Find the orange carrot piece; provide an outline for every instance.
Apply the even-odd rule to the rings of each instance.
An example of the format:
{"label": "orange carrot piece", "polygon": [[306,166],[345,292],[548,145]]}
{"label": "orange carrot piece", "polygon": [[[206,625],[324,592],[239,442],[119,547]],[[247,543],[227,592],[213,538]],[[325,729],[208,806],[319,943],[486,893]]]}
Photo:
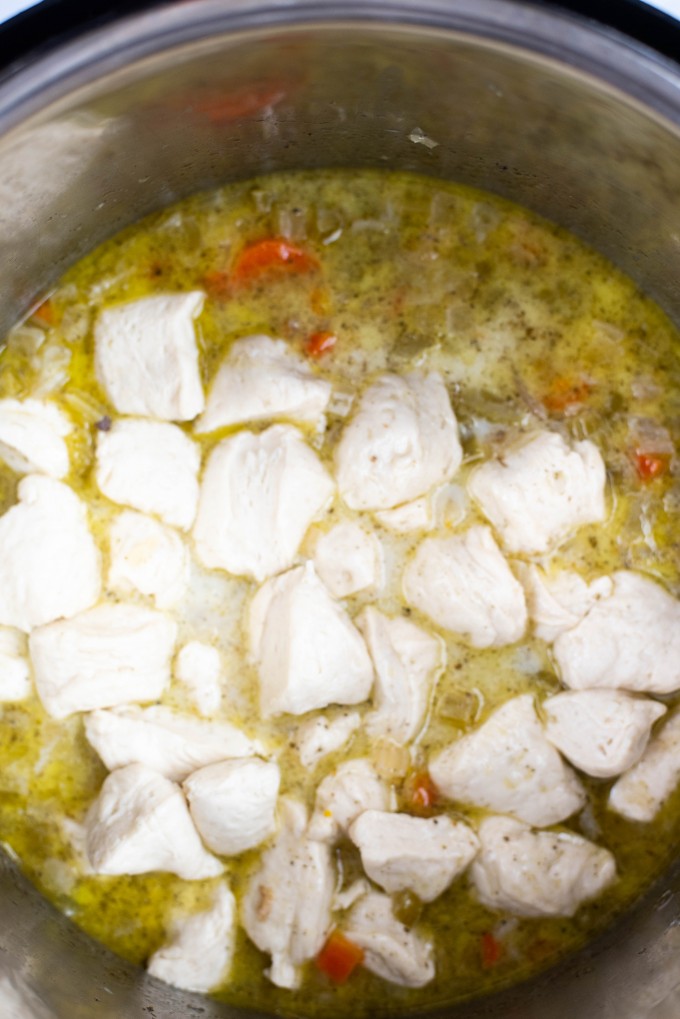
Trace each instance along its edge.
{"label": "orange carrot piece", "polygon": [[319,267],[318,259],[299,246],[282,238],[266,238],[247,245],[238,256],[232,270],[232,280],[237,283],[247,283],[273,270],[283,270],[290,273],[306,273]]}
{"label": "orange carrot piece", "polygon": [[482,935],[481,942],[481,947],[482,963],[485,968],[491,967],[497,964],[503,956],[503,947],[500,941],[490,932],[486,932]]}
{"label": "orange carrot piece", "polygon": [[337,342],[337,337],[333,332],[327,331],[320,331],[311,335],[307,341],[305,347],[306,354],[313,358],[319,358],[333,350]]}
{"label": "orange carrot piece", "polygon": [[318,969],[325,974],[336,984],[342,984],[347,981],[357,966],[363,963],[364,955],[363,949],[350,940],[339,930],[335,928],[331,933],[323,947],[316,957],[316,964]]}
{"label": "orange carrot piece", "polygon": [[402,792],[405,809],[414,814],[426,816],[432,812],[439,799],[439,794],[432,780],[427,772],[414,772],[405,781]]}
{"label": "orange carrot piece", "polygon": [[668,454],[662,454],[647,452],[636,451],[635,456],[635,462],[637,470],[639,476],[644,482],[648,482],[664,475],[669,469],[670,458]]}

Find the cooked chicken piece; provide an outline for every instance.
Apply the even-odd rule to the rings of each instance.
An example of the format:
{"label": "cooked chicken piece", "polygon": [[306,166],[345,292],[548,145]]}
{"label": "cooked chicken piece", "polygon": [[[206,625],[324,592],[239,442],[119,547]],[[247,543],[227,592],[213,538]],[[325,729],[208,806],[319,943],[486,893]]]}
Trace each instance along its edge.
{"label": "cooked chicken piece", "polygon": [[407,533],[413,531],[430,531],[435,525],[435,515],[432,495],[426,495],[391,509],[374,512],[375,518],[382,526],[397,533]]}
{"label": "cooked chicken piece", "polygon": [[185,880],[200,880],[220,875],[223,870],[221,863],[205,850],[196,831],[180,788],[158,773],[137,763],[113,772],[108,776],[88,814],[86,824],[86,848],[88,859],[95,873],[107,875],[129,875],[160,871],[173,873]]}
{"label": "cooked chicken piece", "polygon": [[571,832],[535,832],[524,824],[507,817],[490,817],[482,821],[478,832],[481,850],[471,866],[470,876],[481,902],[490,909],[507,911],[516,916],[573,916],[582,903],[599,895],[616,877],[615,859],[610,852]]}
{"label": "cooked chicken piece", "polygon": [[18,473],[42,473],[57,479],[65,477],[70,469],[69,452],[64,438],[72,432],[72,422],[53,402],[28,398],[23,400],[7,398],[0,400],[0,457],[10,468]]}
{"label": "cooked chicken piece", "polygon": [[376,676],[373,692],[374,710],[365,715],[364,724],[369,736],[388,738],[398,744],[407,743],[415,737],[423,724],[433,684],[446,666],[446,648],[441,638],[431,635],[402,617],[390,618],[369,605],[358,618],[356,623],[363,634],[374,664]]}
{"label": "cooked chicken piece", "polygon": [[640,760],[613,785],[609,798],[609,808],[632,821],[650,822],[680,781],[680,712],[674,711],[657,734],[652,738]]}
{"label": "cooked chicken piece", "polygon": [[244,733],[228,722],[209,722],[181,715],[164,706],[141,708],[134,705],[106,711],[94,711],[85,718],[85,735],[110,771],[134,763],[139,763],[174,781],[182,781],[199,768],[229,758],[238,758],[259,752],[262,748],[258,742],[250,740]]}
{"label": "cooked chicken piece", "polygon": [[575,442],[572,449],[559,434],[547,431],[530,433],[503,451],[497,459],[488,461],[473,472],[468,483],[468,490],[487,518],[498,532],[506,549],[515,553],[544,553],[558,545],[583,525],[602,521],[605,517],[605,466],[597,447],[590,441]]}
{"label": "cooked chicken piece", "polygon": [[221,682],[222,666],[218,649],[210,645],[196,640],[187,642],[179,651],[175,662],[174,673],[177,680],[184,685],[200,714],[209,717],[215,714],[220,706],[222,694]]}
{"label": "cooked chicken piece", "polygon": [[223,881],[217,886],[212,905],[209,909],[182,919],[175,926],[172,937],[150,957],[147,968],[151,975],[172,985],[192,992],[207,993],[216,989],[227,980],[231,967],[234,949],[236,922],[236,905],[234,897],[227,883]]}
{"label": "cooked chicken piece", "polygon": [[595,603],[583,620],[570,630],[560,635],[554,643],[554,655],[564,684],[573,689],[602,687],[660,694],[667,694],[680,689],[680,602],[653,580],[634,572],[620,571],[613,575],[613,594]]}
{"label": "cooked chicken piece", "polygon": [[33,631],[29,639],[29,650],[37,691],[47,712],[55,718],[63,718],[72,713],[140,701],[153,701],[160,697],[170,678],[170,665],[176,634],[176,624],[164,615],[153,610],[125,603],[104,603],[68,620],[51,623]]}
{"label": "cooked chicken piece", "polygon": [[438,373],[413,373],[403,376],[388,374],[381,376],[364,392],[357,410],[344,430],[335,454],[337,480],[341,495],[350,508],[360,510],[386,510],[419,498],[435,486],[450,479],[458,470],[462,457],[457,424],[443,380]]}
{"label": "cooked chicken piece", "polygon": [[445,629],[465,636],[473,646],[482,648],[502,646],[520,640],[526,628],[527,614],[523,590],[497,546],[488,527],[474,526],[466,531],[447,538],[427,538],[419,545],[414,558],[408,563],[403,576],[403,592],[407,602]]}
{"label": "cooked chicken piece", "polygon": [[301,979],[300,967],[306,961],[314,957],[322,947],[331,924],[331,905],[335,883],[335,875],[329,847],[306,837],[307,814],[303,804],[289,799],[282,799],[279,808],[281,827],[273,845],[262,854],[260,866],[249,882],[241,904],[243,926],[251,939],[260,950],[271,954],[272,963],[267,975],[276,986],[291,988],[299,986]]}
{"label": "cooked chicken piece", "polygon": [[381,586],[383,574],[383,559],[381,545],[376,535],[366,531],[358,523],[344,522],[321,535],[317,540],[314,552],[314,562],[317,573],[333,596],[342,598],[370,588],[377,589]]}
{"label": "cooked chicken piece", "polygon": [[253,335],[237,341],[232,344],[212,383],[205,411],[196,423],[195,431],[200,433],[247,422],[284,418],[313,424],[319,421],[328,404],[331,393],[330,383],[315,376],[301,359],[293,354],[285,341],[264,335]]}
{"label": "cooked chicken piece", "polygon": [[207,847],[218,855],[225,856],[235,855],[258,846],[275,831],[275,810],[280,784],[279,765],[256,758],[238,758],[209,765],[194,772],[185,780],[183,787],[189,803],[191,814],[197,829]]}
{"label": "cooked chicken piece", "polygon": [[510,700],[494,712],[482,726],[447,747],[429,763],[430,774],[439,791],[448,799],[512,815],[537,827],[549,826],[569,817],[584,805],[586,795],[577,777],[546,738],[535,711],[531,695],[524,694]]}
{"label": "cooked chicken piece", "polygon": [[343,762],[329,775],[324,778],[317,788],[315,806],[308,828],[308,835],[311,839],[331,843],[347,833],[352,822],[366,810],[388,811],[394,808],[393,798],[387,785],[377,774],[373,766],[367,759],[359,758]]}
{"label": "cooked chicken piece", "polygon": [[619,775],[641,758],[648,741],[652,725],[667,711],[666,707],[654,701],[634,698],[620,691],[595,689],[573,692],[563,692],[546,700],[543,705],[546,718],[545,734],[550,742],[576,767],[587,774],[601,778],[609,778]]}
{"label": "cooked chicken piece", "polygon": [[29,697],[32,692],[32,686],[29,663],[27,656],[27,643],[25,634],[16,629],[7,627],[0,627],[0,703],[20,701]]}
{"label": "cooked chicken piece", "polygon": [[171,421],[190,421],[203,410],[205,402],[200,376],[194,321],[200,314],[204,303],[204,293],[194,292],[157,295],[103,309],[95,324],[95,368],[97,376],[117,412]]}
{"label": "cooked chicken piece", "polygon": [[189,555],[187,547],[176,532],[149,516],[133,511],[125,511],[114,519],[109,532],[110,560],[108,583],[111,588],[125,595],[135,591],[153,598],[158,608],[170,608],[178,603],[186,590],[189,578]]}
{"label": "cooked chicken piece", "polygon": [[386,891],[392,893],[408,889],[412,891],[424,902],[432,902],[462,873],[477,853],[480,844],[472,830],[462,822],[455,823],[445,815],[429,818],[414,817],[404,814],[367,810],[358,816],[349,829],[349,836],[360,851],[363,867],[368,877]]}
{"label": "cooked chicken piece", "polygon": [[602,576],[589,584],[575,572],[563,571],[550,578],[535,565],[517,562],[513,565],[524,588],[530,618],[533,622],[536,636],[550,644],[561,634],[574,627],[582,620],[597,601],[609,596],[613,587],[611,577]]}
{"label": "cooked chicken piece", "polygon": [[108,432],[101,432],[98,437],[96,460],[96,479],[99,488],[112,502],[158,516],[165,522],[185,530],[191,526],[195,517],[199,491],[197,478],[200,461],[199,449],[176,425],[144,420],[121,420],[114,423]]}
{"label": "cooked chicken piece", "polygon": [[316,575],[310,562],[266,581],[251,603],[249,626],[250,648],[259,670],[261,712],[265,718],[284,713],[301,714],[333,704],[357,704],[368,698],[373,680],[373,669],[364,642],[342,607],[334,601]]}
{"label": "cooked chicken piece", "polygon": [[92,606],[98,599],[101,591],[100,558],[88,526],[85,506],[68,486],[47,477],[32,475],[23,479],[18,486],[18,502],[0,517],[0,625],[12,626],[27,632],[36,626],[72,616]]}
{"label": "cooked chicken piece", "polygon": [[223,569],[235,575],[252,577],[259,582],[292,566],[306,530],[328,505],[334,490],[334,483],[316,455],[304,441],[300,432],[292,426],[276,425],[259,434],[243,431],[220,442],[210,455],[203,477],[198,512],[193,534],[199,559],[206,567]]}
{"label": "cooked chicken piece", "polygon": [[364,967],[381,978],[401,986],[410,987],[422,987],[435,977],[432,943],[414,931],[407,928],[394,917],[391,897],[383,893],[371,892],[358,900],[352,909],[343,929],[349,939],[364,950]]}
{"label": "cooked chicken piece", "polygon": [[298,727],[295,734],[295,744],[300,760],[304,767],[309,768],[314,766],[324,757],[343,746],[358,728],[361,722],[361,717],[357,711],[343,711],[333,719],[329,719],[323,716],[313,717],[302,723]]}

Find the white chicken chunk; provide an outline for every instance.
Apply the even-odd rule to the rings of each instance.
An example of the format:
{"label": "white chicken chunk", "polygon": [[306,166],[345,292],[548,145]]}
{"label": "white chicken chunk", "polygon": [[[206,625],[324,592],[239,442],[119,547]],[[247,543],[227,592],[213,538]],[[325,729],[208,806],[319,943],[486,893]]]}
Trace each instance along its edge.
{"label": "white chicken chunk", "polygon": [[53,402],[29,398],[22,400],[8,398],[0,400],[0,458],[13,470],[19,473],[42,473],[57,479],[65,477],[70,469],[69,454],[65,439],[72,432],[72,422]]}
{"label": "white chicken chunk", "polygon": [[680,781],[680,712],[676,711],[670,716],[661,729],[650,741],[641,759],[612,786],[609,798],[609,808],[631,821],[650,822]]}
{"label": "white chicken chunk", "polygon": [[382,550],[378,538],[355,522],[343,522],[321,535],[316,542],[314,553],[314,562],[317,573],[330,592],[336,597],[342,598],[370,588],[377,589],[382,585],[383,561]]}
{"label": "white chicken chunk", "polygon": [[340,492],[347,505],[355,510],[387,510],[416,499],[455,475],[462,459],[457,423],[444,382],[438,373],[423,374],[414,372],[403,376],[388,374],[381,376],[364,392],[356,412],[344,430],[335,453],[336,475]]}
{"label": "white chicken chunk", "polygon": [[446,630],[465,636],[474,647],[484,648],[501,646],[515,642],[523,636],[527,621],[527,612],[523,590],[497,546],[489,528],[482,526],[474,526],[462,533],[446,538],[427,538],[419,545],[414,558],[408,563],[403,576],[403,591],[406,601]]}
{"label": "white chicken chunk", "polygon": [[377,521],[384,527],[396,533],[406,533],[419,530],[430,531],[435,525],[435,511],[433,503],[433,496],[427,495],[389,510],[376,511],[374,515]]}
{"label": "white chicken chunk", "polygon": [[547,699],[542,706],[546,717],[545,733],[549,741],[576,767],[587,774],[600,778],[611,778],[624,772],[640,759],[648,742],[652,724],[666,713],[666,707],[654,701],[634,698],[620,691],[595,689],[564,692]]}
{"label": "white chicken chunk", "polygon": [[121,414],[136,415],[170,421],[189,421],[202,411],[205,403],[200,374],[194,320],[201,314],[205,295],[197,290],[192,292],[157,295],[103,309],[95,324],[95,368],[97,376],[116,411]]}
{"label": "white chicken chunk", "polygon": [[535,832],[524,824],[507,817],[490,817],[482,821],[478,832],[481,850],[471,866],[470,876],[480,901],[490,909],[506,911],[517,916],[541,917],[550,916],[573,916],[582,903],[599,895],[617,877],[614,856],[608,851],[571,832]]}
{"label": "white chicken chunk", "polygon": [[387,811],[393,809],[393,800],[389,787],[377,774],[372,764],[367,759],[359,758],[347,761],[338,766],[336,770],[324,778],[317,788],[314,812],[309,823],[308,834],[311,839],[332,843],[348,832],[351,824],[359,815],[368,810]]}
{"label": "white chicken chunk", "polygon": [[129,875],[160,871],[172,873],[185,880],[200,880],[217,876],[223,872],[222,864],[203,847],[190,816],[185,800],[179,787],[158,773],[137,763],[113,772],[107,777],[97,798],[88,812],[86,823],[86,853],[94,873],[106,875]]}
{"label": "white chicken chunk", "polygon": [[297,428],[278,424],[259,434],[243,431],[220,442],[210,455],[203,476],[197,517],[193,533],[198,557],[206,567],[223,569],[235,575],[252,577],[259,582],[292,566],[306,530],[327,506],[334,492],[334,483],[316,455],[304,441]]}
{"label": "white chicken chunk", "polygon": [[434,682],[444,669],[446,662],[446,649],[442,639],[429,634],[403,617],[389,618],[370,606],[357,618],[357,625],[363,634],[374,664],[376,676],[373,692],[374,710],[365,715],[364,726],[370,737],[385,737],[398,744],[405,744],[415,737],[423,724]]}
{"label": "white chicken chunk", "polygon": [[185,644],[178,653],[175,663],[175,677],[187,690],[191,699],[201,714],[208,717],[215,714],[220,706],[222,694],[221,680],[222,668],[219,651],[214,646],[195,640]]}
{"label": "white chicken chunk", "polygon": [[99,597],[101,589],[100,557],[88,526],[85,506],[68,486],[47,477],[32,475],[22,479],[18,487],[18,502],[0,517],[0,625],[15,627],[26,632],[37,626],[74,615],[92,606]]}
{"label": "white chicken chunk", "polygon": [[536,636],[550,644],[560,635],[577,625],[597,601],[610,595],[613,586],[611,578],[605,576],[588,583],[576,573],[563,571],[550,578],[536,566],[517,562],[515,566],[517,574],[524,587],[529,616],[533,622]]}
{"label": "white chicken chunk", "polygon": [[368,877],[386,891],[392,893],[407,890],[414,892],[422,902],[431,902],[444,892],[458,875],[462,873],[477,853],[479,844],[474,832],[463,822],[454,822],[445,815],[429,818],[414,817],[404,814],[367,810],[354,821],[349,830],[349,836],[360,851],[363,867]]}
{"label": "white chicken chunk", "polygon": [[185,530],[191,526],[195,517],[199,491],[197,475],[200,463],[200,455],[197,446],[177,426],[161,422],[131,419],[115,421],[109,431],[99,433],[96,456],[96,478],[99,490],[113,502],[158,516],[166,523]]}
{"label": "white chicken chunk", "polygon": [[581,526],[602,521],[605,517],[605,466],[597,447],[588,440],[574,443],[572,449],[557,432],[542,431],[529,434],[505,449],[497,459],[488,461],[473,472],[468,483],[469,492],[501,537],[503,546],[510,552],[531,554],[547,552],[562,542]]}
{"label": "white chicken chunk", "polygon": [[248,422],[284,418],[313,424],[319,421],[328,404],[331,393],[330,383],[315,376],[301,359],[293,354],[285,342],[265,335],[254,335],[234,342],[216,374],[210,390],[205,411],[195,424],[195,432],[204,433],[224,427]]}
{"label": "white chicken chunk", "polygon": [[88,715],[85,720],[85,735],[109,771],[135,763],[141,764],[175,781],[182,781],[195,770],[218,761],[253,754],[262,749],[258,743],[249,739],[241,730],[226,722],[210,722],[181,715],[164,706],[152,706],[145,709],[133,705],[112,710],[97,710]]}
{"label": "white chicken chunk", "polygon": [[531,695],[524,694],[510,700],[494,712],[482,726],[447,747],[430,762],[429,772],[438,790],[448,799],[511,815],[537,827],[549,826],[569,817],[585,804],[586,795],[576,775],[562,760],[559,754],[546,738],[536,714]]}
{"label": "white chicken chunk", "polygon": [[261,712],[267,718],[282,713],[301,714],[333,704],[357,704],[367,699],[373,680],[373,668],[363,640],[342,607],[335,602],[316,575],[310,562],[265,582],[251,603],[249,625],[250,649],[259,671]]}
{"label": "white chicken chunk", "polygon": [[316,765],[319,760],[343,746],[360,726],[361,722],[361,717],[357,711],[343,711],[332,720],[322,716],[311,718],[300,724],[296,731],[295,738],[295,745],[301,762],[305,768],[310,768]]}
{"label": "white chicken chunk", "polygon": [[247,934],[257,947],[271,956],[271,966],[267,973],[270,980],[279,987],[294,988],[300,985],[302,964],[316,955],[323,945],[331,924],[331,907],[335,882],[335,875],[329,847],[306,837],[307,814],[303,804],[283,798],[279,808],[281,826],[273,845],[262,854],[260,866],[248,883],[241,905],[242,922]]}
{"label": "white chicken chunk", "polygon": [[27,643],[25,634],[16,629],[7,627],[0,627],[0,703],[21,701],[31,695],[32,689],[30,670],[27,654]]}
{"label": "white chicken chunk", "polygon": [[366,969],[389,982],[406,987],[423,987],[435,977],[432,943],[412,929],[407,928],[394,917],[391,897],[383,893],[371,892],[359,899],[352,909],[343,929],[349,939],[364,950],[363,964]]}
{"label": "white chicken chunk", "polygon": [[63,718],[74,712],[114,706],[134,701],[153,701],[160,697],[170,678],[170,665],[176,634],[176,623],[157,611],[126,603],[104,603],[68,620],[55,622],[35,629],[29,637],[29,650],[37,691],[46,710],[52,717]]}
{"label": "white chicken chunk", "polygon": [[109,532],[110,561],[108,583],[112,589],[126,595],[137,592],[152,598],[158,608],[170,608],[177,604],[185,593],[189,578],[189,555],[187,547],[176,532],[154,519],[136,511],[125,511],[114,519]]}
{"label": "white chicken chunk", "polygon": [[216,989],[227,980],[231,967],[234,949],[236,922],[236,903],[232,892],[226,882],[221,882],[216,890],[211,907],[194,915],[188,916],[176,923],[172,938],[153,953],[148,962],[148,971],[151,975],[172,985],[192,992],[207,993]]}
{"label": "white chicken chunk", "polygon": [[558,637],[553,648],[562,681],[572,689],[602,687],[660,694],[667,694],[680,689],[680,602],[654,581],[635,572],[619,571],[613,575],[613,591],[611,595],[596,602],[582,621],[576,626]]}
{"label": "white chicken chunk", "polygon": [[209,765],[194,772],[185,780],[183,788],[188,800],[191,814],[197,829],[206,846],[218,855],[227,856],[235,855],[258,846],[275,831],[275,811],[280,782],[280,772],[277,764],[256,758],[239,758]]}

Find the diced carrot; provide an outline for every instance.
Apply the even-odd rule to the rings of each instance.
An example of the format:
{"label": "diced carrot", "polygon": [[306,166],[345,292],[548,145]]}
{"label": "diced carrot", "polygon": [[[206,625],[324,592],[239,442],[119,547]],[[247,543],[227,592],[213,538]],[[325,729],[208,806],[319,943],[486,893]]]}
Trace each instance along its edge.
{"label": "diced carrot", "polygon": [[548,392],[543,399],[543,404],[550,413],[563,414],[572,413],[588,399],[592,386],[584,379],[576,380],[558,376],[552,383]]}
{"label": "diced carrot", "polygon": [[32,314],[32,317],[36,318],[48,326],[54,325],[56,321],[56,311],[54,305],[50,299],[47,299],[34,310]]}
{"label": "diced carrot", "polygon": [[499,962],[503,954],[503,945],[491,932],[486,932],[482,935],[481,942],[481,947],[482,965],[486,968],[492,967]]}
{"label": "diced carrot", "polygon": [[432,780],[427,772],[413,772],[405,781],[402,792],[405,809],[410,812],[419,815],[427,815],[431,813],[438,801],[439,795]]}
{"label": "diced carrot", "polygon": [[232,281],[239,283],[246,283],[273,270],[283,270],[287,272],[302,273],[318,268],[319,264],[316,258],[297,245],[282,238],[266,238],[250,244],[243,248],[236,260],[232,270]]}
{"label": "diced carrot", "polygon": [[635,462],[639,477],[646,482],[653,480],[663,475],[668,471],[670,460],[670,456],[666,454],[636,451],[635,456]]}
{"label": "diced carrot", "polygon": [[286,94],[286,86],[281,83],[264,81],[254,86],[248,86],[228,92],[207,91],[188,100],[191,106],[213,124],[218,125],[238,120],[275,105],[283,99]]}
{"label": "diced carrot", "polygon": [[341,984],[345,983],[358,965],[362,964],[364,957],[363,949],[350,940],[340,930],[334,929],[316,958],[316,964],[318,969],[329,977],[334,983]]}
{"label": "diced carrot", "polygon": [[205,289],[212,298],[223,298],[230,292],[231,288],[230,276],[227,272],[220,270],[214,270],[206,273],[202,279],[202,283]]}
{"label": "diced carrot", "polygon": [[319,358],[333,350],[337,342],[337,337],[333,332],[327,331],[320,331],[311,335],[307,341],[305,347],[307,355],[314,358]]}

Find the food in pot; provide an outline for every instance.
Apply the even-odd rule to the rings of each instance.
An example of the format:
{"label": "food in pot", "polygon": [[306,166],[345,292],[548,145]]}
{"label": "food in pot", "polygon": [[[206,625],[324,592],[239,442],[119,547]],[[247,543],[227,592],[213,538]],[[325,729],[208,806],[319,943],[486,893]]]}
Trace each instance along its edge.
{"label": "food in pot", "polygon": [[82,261],[7,339],[0,375],[0,700],[0,835],[44,893],[95,937],[167,982],[259,1008],[336,1015],[454,1001],[526,977],[584,942],[635,899],[667,863],[680,827],[678,691],[680,682],[676,333],[662,313],[601,258],[561,231],[504,201],[463,188],[406,175],[327,171],[275,176],[197,196],[124,232]]}

